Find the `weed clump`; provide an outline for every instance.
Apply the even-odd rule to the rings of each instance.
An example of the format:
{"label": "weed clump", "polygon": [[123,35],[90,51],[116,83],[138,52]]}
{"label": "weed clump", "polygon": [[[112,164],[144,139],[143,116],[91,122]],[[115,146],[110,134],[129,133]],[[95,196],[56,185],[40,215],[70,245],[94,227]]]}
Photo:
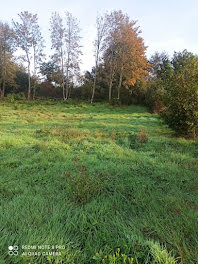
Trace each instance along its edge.
{"label": "weed clump", "polygon": [[148,132],[144,129],[146,128],[142,127],[137,136],[137,139],[139,143],[143,144],[147,142],[148,140]]}
{"label": "weed clump", "polygon": [[61,140],[66,141],[66,140],[79,139],[86,137],[86,135],[78,129],[76,128],[57,128],[59,127],[49,128],[43,127],[35,132],[39,133],[37,134],[42,134],[48,136],[56,136],[60,138]]}
{"label": "weed clump", "polygon": [[[159,244],[152,241],[143,241],[139,242],[135,242],[133,246],[132,250],[129,250],[128,253],[121,253],[123,249],[117,248],[116,252],[112,254],[108,254],[104,255],[104,252],[101,250],[95,254],[96,255],[92,258],[97,262],[95,263],[112,264],[137,264],[141,263],[158,264],[174,264],[178,263],[179,259],[179,258],[176,259],[172,254],[172,253],[167,251],[167,249]],[[133,257],[130,256],[132,255]]]}
{"label": "weed clump", "polygon": [[134,262],[133,263],[133,258],[126,256],[128,255],[122,254],[120,252],[120,248],[118,248],[114,254],[105,255],[104,257],[101,257],[102,252],[96,253],[96,255],[92,258],[97,261],[97,263],[111,264],[118,263],[133,264]]}
{"label": "weed clump", "polygon": [[97,196],[102,190],[104,187],[103,181],[104,177],[102,173],[101,173],[97,175],[92,175],[88,173],[87,168],[87,167],[83,165],[79,167],[78,176],[74,176],[69,172],[64,173],[67,177],[67,179],[69,184],[71,196],[71,200],[77,203],[78,204],[84,204],[88,202],[93,198]]}
{"label": "weed clump", "polygon": [[128,136],[129,147],[132,149],[138,148],[139,147],[144,144],[148,142],[148,133],[144,127],[142,127],[138,133],[139,134],[130,133]]}

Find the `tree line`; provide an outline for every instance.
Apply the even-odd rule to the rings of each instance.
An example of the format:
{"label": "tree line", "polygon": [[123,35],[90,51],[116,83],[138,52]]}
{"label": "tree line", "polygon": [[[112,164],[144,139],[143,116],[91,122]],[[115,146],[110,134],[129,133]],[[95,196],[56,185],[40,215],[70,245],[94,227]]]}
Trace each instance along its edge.
{"label": "tree line", "polygon": [[[92,70],[81,74],[80,65],[82,52],[81,41],[81,33],[78,20],[69,12],[65,12],[63,16],[56,12],[52,13],[50,20],[50,31],[52,55],[47,59],[45,53],[45,42],[38,21],[38,16],[27,11],[19,13],[17,21],[12,20],[12,27],[6,23],[0,22],[0,92],[1,98],[10,93],[14,94],[19,93],[25,94],[29,100],[38,97],[44,97],[61,98],[65,100],[72,98],[89,101],[93,103],[99,101],[108,101],[113,105],[140,103],[147,105],[152,111],[160,113],[169,125],[182,134],[186,134],[196,137],[198,133],[198,56],[187,51],[175,52],[171,59],[166,53],[155,53],[149,60],[146,56],[146,47],[141,36],[141,31],[136,21],[132,20],[128,15],[119,10],[96,16],[96,36],[93,44],[95,61]],[[21,56],[15,54],[18,49]]]}
{"label": "tree line", "polygon": [[[16,50],[23,51],[23,55],[17,57],[18,61],[24,62],[20,66],[27,65],[28,83],[27,96],[29,100],[35,97],[37,85],[40,84],[39,77],[43,76],[56,87],[62,88],[62,96],[65,101],[70,97],[71,89],[76,85],[82,83],[85,79],[80,73],[80,55],[82,55],[80,40],[81,40],[79,22],[71,13],[67,12],[62,17],[56,12],[52,13],[50,21],[50,25],[51,47],[53,54],[47,62],[44,53],[45,43],[41,33],[37,14],[32,14],[26,10],[18,15],[18,21],[12,21],[12,27],[5,23],[0,23],[0,34],[1,38],[0,42],[1,52],[1,84],[2,98],[5,93],[5,86],[9,78],[8,69],[11,64],[15,60],[14,55]],[[94,42],[95,54],[94,81],[90,100],[93,104],[98,78],[99,68],[105,68],[106,76],[108,73],[109,102],[112,98],[112,88],[116,78],[119,74],[119,83],[117,91],[117,99],[120,100],[120,94],[121,86],[127,87],[136,83],[136,81],[144,77],[148,74],[148,62],[145,54],[146,48],[140,35],[141,32],[136,24],[136,21],[130,20],[129,16],[121,11],[116,11],[102,15],[98,15],[96,21],[96,37]]]}

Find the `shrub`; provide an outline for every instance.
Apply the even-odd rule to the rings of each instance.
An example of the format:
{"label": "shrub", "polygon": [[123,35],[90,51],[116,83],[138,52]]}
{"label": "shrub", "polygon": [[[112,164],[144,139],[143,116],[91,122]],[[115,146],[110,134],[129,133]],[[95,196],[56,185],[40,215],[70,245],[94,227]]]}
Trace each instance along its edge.
{"label": "shrub", "polygon": [[74,100],[73,100],[70,98],[66,99],[68,100],[61,101],[65,104],[71,105],[75,104]]}
{"label": "shrub", "polygon": [[21,107],[20,106],[18,103],[14,102],[14,109],[16,110],[20,110]]}
{"label": "shrub", "polygon": [[149,106],[152,111],[160,113],[170,127],[180,134],[189,136],[195,138],[198,134],[198,57],[185,50],[183,52],[179,52],[174,54],[172,61],[163,56],[156,55],[152,61],[153,65],[152,74],[147,84],[146,104]]}
{"label": "shrub", "polygon": [[180,134],[190,136],[194,138],[198,135],[198,58],[190,53],[188,55],[184,52],[181,54],[175,54],[173,61],[173,63],[175,66],[175,73],[171,80],[171,84],[168,91],[167,96],[166,103],[168,108],[168,112],[162,115],[168,124]]}
{"label": "shrub", "polygon": [[10,103],[14,103],[15,101],[15,99],[14,94],[9,94],[8,93],[7,98]]}
{"label": "shrub", "polygon": [[111,103],[109,103],[113,106],[120,106],[121,104],[120,100],[116,98],[112,98]]}
{"label": "shrub", "polygon": [[14,99],[17,100],[25,100],[26,98],[24,93],[22,92],[20,93],[14,94]]}
{"label": "shrub", "polygon": [[8,94],[7,97],[8,101],[12,103],[13,103],[17,100],[25,100],[26,99],[25,94],[21,92],[21,93],[16,94],[12,93],[14,94]]}
{"label": "shrub", "polygon": [[147,106],[148,106],[152,113],[159,113],[164,106],[163,100],[166,93],[164,86],[164,84],[162,80],[158,80],[159,79],[155,80],[151,80],[147,82],[147,89],[145,102]]}

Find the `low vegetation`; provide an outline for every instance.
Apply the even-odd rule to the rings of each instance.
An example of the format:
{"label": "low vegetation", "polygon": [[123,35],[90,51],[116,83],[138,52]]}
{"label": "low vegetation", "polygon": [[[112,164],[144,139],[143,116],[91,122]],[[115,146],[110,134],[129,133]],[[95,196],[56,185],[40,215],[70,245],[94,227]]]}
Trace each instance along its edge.
{"label": "low vegetation", "polygon": [[[104,263],[169,264],[177,263],[194,264],[198,262],[198,221],[198,182],[197,178],[198,170],[198,142],[194,140],[188,140],[179,137],[163,123],[157,114],[152,114],[144,107],[136,105],[126,106],[113,106],[103,103],[84,104],[70,101],[30,101],[20,100],[12,102],[8,100],[0,101],[0,194],[1,198],[0,213],[0,263],[4,264],[13,263],[27,264],[56,263]],[[21,248],[18,256],[8,256],[8,245],[65,245],[65,249],[60,249],[61,256],[21,256]]]}

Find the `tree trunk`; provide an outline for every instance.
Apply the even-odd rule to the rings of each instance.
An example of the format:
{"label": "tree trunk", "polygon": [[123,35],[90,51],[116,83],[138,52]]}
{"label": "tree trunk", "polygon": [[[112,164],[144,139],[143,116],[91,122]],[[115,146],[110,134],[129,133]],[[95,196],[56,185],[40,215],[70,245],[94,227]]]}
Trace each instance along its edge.
{"label": "tree trunk", "polygon": [[31,98],[31,84],[30,71],[30,62],[28,62],[28,100],[32,99]]}
{"label": "tree trunk", "polygon": [[115,67],[116,66],[112,65],[111,74],[110,72],[110,77],[109,92],[109,102],[111,102],[112,96],[112,89],[113,81],[115,70],[114,66]]}
{"label": "tree trunk", "polygon": [[71,96],[71,94],[72,86],[69,87],[69,91],[68,98],[72,97]]}
{"label": "tree trunk", "polygon": [[5,80],[4,78],[2,87],[1,92],[1,98],[4,98],[5,92]]}
{"label": "tree trunk", "polygon": [[93,102],[95,93],[96,83],[97,72],[97,68],[96,67],[95,72],[94,81],[92,94],[91,101],[91,105]]}
{"label": "tree trunk", "polygon": [[112,88],[114,73],[114,66],[115,68],[113,57],[113,51],[111,48],[111,53],[110,68],[110,76],[109,91],[109,103],[111,102],[112,96]]}
{"label": "tree trunk", "polygon": [[2,84],[2,80],[0,79],[0,96],[1,94],[2,87],[1,86],[2,86],[1,82]]}
{"label": "tree trunk", "polygon": [[36,84],[34,82],[33,91],[33,101],[35,99],[36,89]]}
{"label": "tree trunk", "polygon": [[122,65],[121,69],[119,82],[118,89],[118,98],[116,99],[120,100],[120,91],[122,83],[123,73],[123,67]]}
{"label": "tree trunk", "polygon": [[99,52],[99,46],[98,46],[96,58],[95,72],[94,81],[92,94],[91,101],[91,105],[93,103],[95,92],[96,85],[97,71],[98,66]]}
{"label": "tree trunk", "polygon": [[62,82],[63,96],[63,100],[67,99],[65,97],[65,92],[64,81],[64,77]]}
{"label": "tree trunk", "polygon": [[35,45],[33,46],[34,52],[34,78],[33,89],[33,93],[32,97],[33,101],[35,97],[35,93],[36,91],[35,92],[36,88],[36,79],[35,81],[36,77],[36,58]]}
{"label": "tree trunk", "polygon": [[68,99],[69,95],[69,70],[70,56],[70,50],[68,53],[67,63],[66,74],[66,99]]}
{"label": "tree trunk", "polygon": [[7,67],[6,58],[6,53],[4,49],[4,55],[3,53],[4,57],[2,58],[4,58],[3,73],[2,77],[2,81],[1,94],[0,93],[1,98],[4,98],[5,93],[5,89],[6,77],[6,65]]}
{"label": "tree trunk", "polygon": [[110,80],[109,91],[109,102],[111,102],[112,90],[112,79]]}
{"label": "tree trunk", "polygon": [[64,66],[63,55],[62,46],[61,48],[61,66],[62,70],[61,68],[62,74],[62,82],[63,96],[63,100],[67,99],[65,97],[65,92],[64,77]]}
{"label": "tree trunk", "polygon": [[68,79],[68,75],[66,78],[66,101],[68,99],[69,95],[69,90]]}
{"label": "tree trunk", "polygon": [[31,98],[31,86],[30,73],[28,73],[28,100],[32,99]]}

